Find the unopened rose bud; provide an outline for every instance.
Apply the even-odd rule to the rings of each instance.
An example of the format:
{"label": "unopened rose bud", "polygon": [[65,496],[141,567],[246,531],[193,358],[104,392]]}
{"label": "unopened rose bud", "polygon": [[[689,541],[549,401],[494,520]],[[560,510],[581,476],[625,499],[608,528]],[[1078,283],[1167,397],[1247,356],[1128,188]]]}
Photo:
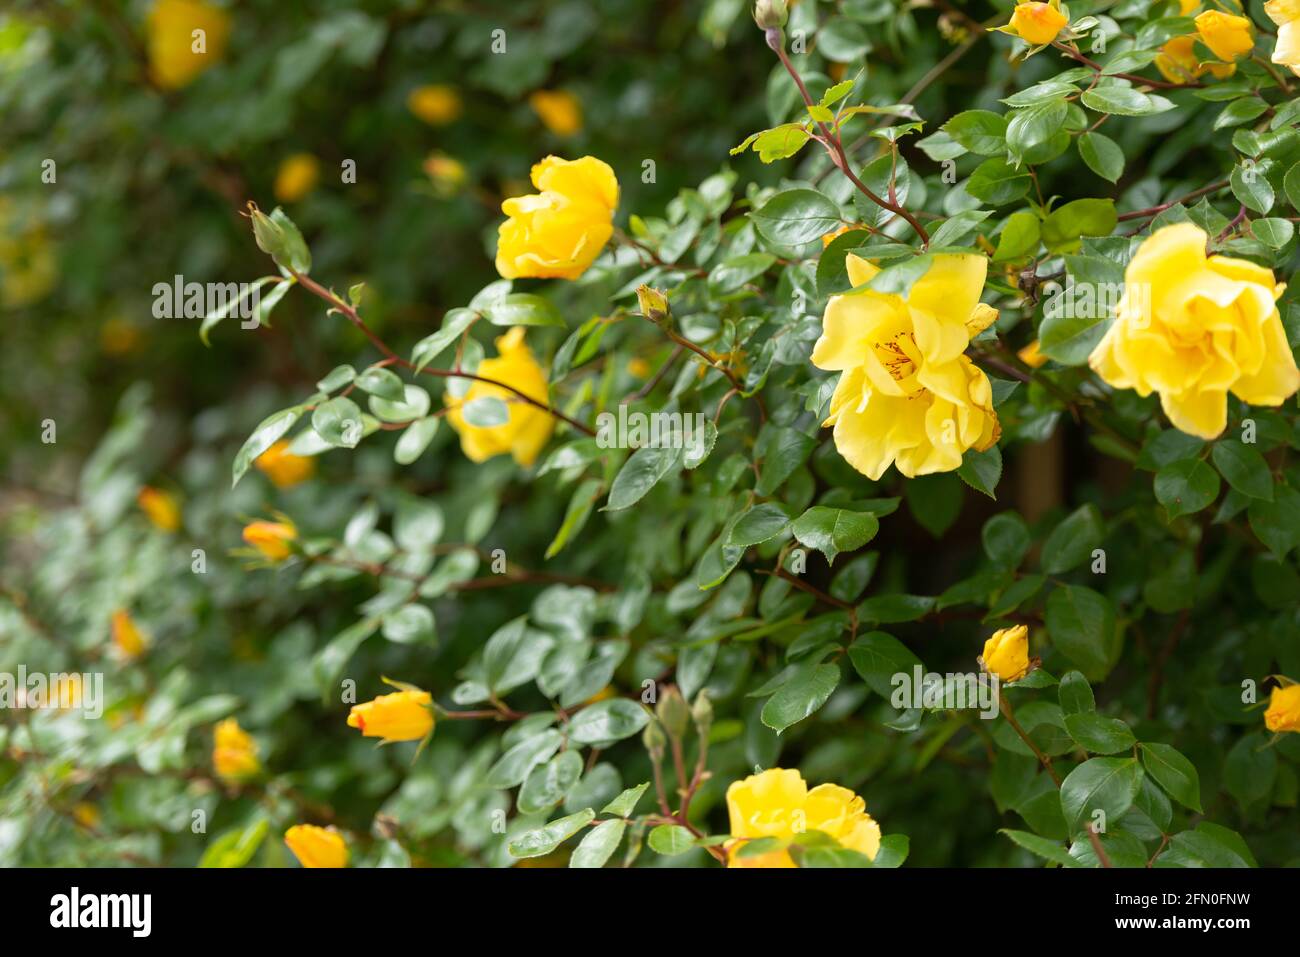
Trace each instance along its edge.
{"label": "unopened rose bud", "polygon": [[999,630],[985,642],[982,659],[984,669],[991,674],[996,674],[1001,680],[1009,682],[1022,678],[1029,671],[1028,640],[1028,628],[1024,625],[1018,625]]}
{"label": "unopened rose bud", "polygon": [[646,727],[642,737],[643,744],[652,757],[657,757],[663,754],[666,743],[666,739],[662,729],[657,721],[651,721]]}
{"label": "unopened rose bud", "polygon": [[670,315],[670,308],[664,291],[655,289],[643,284],[637,288],[638,302],[643,315],[656,323],[661,322]]}
{"label": "unopened rose bud", "polygon": [[692,717],[701,740],[707,739],[713,721],[714,713],[712,703],[707,690],[701,690],[696,696],[692,709]]}
{"label": "unopened rose bud", "polygon": [[757,0],[754,7],[753,14],[754,19],[759,28],[764,30],[784,28],[788,18],[788,5],[786,0]]}
{"label": "unopened rose bud", "polygon": [[668,735],[675,739],[681,739],[685,732],[691,715],[685,700],[676,686],[670,685],[665,690],[661,696],[656,708],[656,715]]}

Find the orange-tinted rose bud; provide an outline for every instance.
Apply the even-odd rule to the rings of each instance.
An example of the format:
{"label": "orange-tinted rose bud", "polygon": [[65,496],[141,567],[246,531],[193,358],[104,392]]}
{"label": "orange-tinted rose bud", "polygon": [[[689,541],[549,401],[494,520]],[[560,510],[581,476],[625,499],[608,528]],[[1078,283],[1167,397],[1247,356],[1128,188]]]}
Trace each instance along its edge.
{"label": "orange-tinted rose bud", "polygon": [[256,521],[246,526],[243,531],[244,540],[269,560],[278,561],[285,559],[292,553],[292,543],[297,537],[296,528],[289,522]]}
{"label": "orange-tinted rose bud", "polygon": [[254,464],[261,471],[278,487],[285,488],[295,485],[311,477],[315,468],[315,460],[310,457],[294,455],[289,452],[290,442],[281,438],[256,459]]}
{"label": "orange-tinted rose bud", "polygon": [[151,522],[160,529],[169,532],[175,532],[181,525],[181,509],[175,497],[168,493],[155,488],[146,486],[138,493],[137,502]]}
{"label": "orange-tinted rose bud", "polygon": [[239,781],[255,775],[260,769],[256,743],[251,736],[240,727],[236,719],[230,718],[219,722],[214,729],[214,746],[212,758],[215,771],[219,778],[230,781]]}
{"label": "orange-tinted rose bud", "polygon": [[285,842],[304,868],[342,868],[348,866],[348,849],[342,836],[335,829],[301,824],[289,828],[284,835]]}
{"label": "orange-tinted rose bud", "polygon": [[364,737],[379,737],[386,743],[423,739],[432,731],[435,723],[430,692],[415,690],[405,690],[377,697],[371,701],[353,706],[347,720],[348,726],[360,729]]}
{"label": "orange-tinted rose bud", "polygon": [[1300,684],[1293,684],[1283,687],[1275,687],[1272,691],[1269,706],[1265,714],[1265,725],[1271,732],[1300,732]]}
{"label": "orange-tinted rose bud", "polygon": [[145,651],[147,641],[143,633],[126,610],[119,610],[113,613],[111,628],[112,641],[123,657],[129,660],[137,657]]}

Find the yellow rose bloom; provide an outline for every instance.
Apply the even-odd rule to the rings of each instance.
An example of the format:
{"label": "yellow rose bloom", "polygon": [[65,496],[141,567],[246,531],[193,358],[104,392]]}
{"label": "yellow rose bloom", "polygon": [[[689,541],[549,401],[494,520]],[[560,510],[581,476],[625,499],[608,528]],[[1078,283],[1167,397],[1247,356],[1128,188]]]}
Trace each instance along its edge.
{"label": "yellow rose bloom", "polygon": [[342,836],[335,829],[301,824],[290,827],[286,832],[284,838],[286,844],[304,868],[342,868],[348,866],[348,849]]}
{"label": "yellow rose bloom", "polygon": [[296,528],[292,523],[286,522],[256,521],[246,526],[242,533],[244,541],[250,545],[268,559],[276,562],[288,557],[292,551],[291,543],[297,538]]}
{"label": "yellow rose bloom", "polygon": [[1028,642],[1028,628],[1024,624],[997,630],[985,643],[982,656],[983,667],[987,672],[997,675],[1002,681],[1009,682],[1015,681],[1025,676],[1029,669]]}
{"label": "yellow rose bloom", "polygon": [[569,137],[581,132],[583,125],[583,115],[580,101],[572,94],[566,91],[554,91],[538,90],[529,95],[529,103],[531,107],[549,131],[559,137]]}
{"label": "yellow rose bloom", "polygon": [[1159,392],[1163,409],[1178,430],[1208,440],[1218,437],[1226,426],[1227,392],[1253,405],[1278,406],[1300,388],[1300,377],[1275,302],[1286,286],[1275,283],[1272,271],[1241,259],[1206,255],[1207,233],[1189,222],[1160,228],[1143,242],[1127,267],[1124,294],[1117,305],[1114,322],[1088,359],[1092,369],[1113,388],[1134,389],[1142,396]]}
{"label": "yellow rose bloom", "polygon": [[819,831],[833,838],[846,848],[859,852],[874,860],[882,841],[879,825],[866,813],[863,799],[850,790],[834,784],[821,784],[810,791],[798,770],[773,768],[730,784],[726,794],[732,841],[728,843],[728,867],[747,868],[791,868],[796,866],[786,849],[742,858],[736,854],[744,840],[768,837],[790,839],[807,831]]}
{"label": "yellow rose bloom", "polygon": [[1036,339],[1017,352],[1017,356],[1024,364],[1032,369],[1038,369],[1050,359],[1040,351],[1040,341]]}
{"label": "yellow rose bloom", "polygon": [[435,722],[431,694],[425,691],[411,691],[407,690],[379,696],[371,701],[353,706],[347,720],[348,726],[361,730],[364,737],[379,737],[385,743],[418,740],[427,736],[433,729]]}
{"label": "yellow rose bloom", "polygon": [[1264,7],[1266,13],[1278,27],[1277,40],[1271,59],[1273,63],[1284,65],[1291,70],[1293,74],[1300,76],[1300,11],[1300,0],[1267,0]]}
{"label": "yellow rose bloom", "polygon": [[444,198],[451,196],[458,192],[468,181],[468,171],[462,162],[444,153],[434,152],[428,155],[423,164],[423,168],[434,188],[436,194]]}
{"label": "yellow rose bloom", "polygon": [[1051,43],[1068,22],[1068,18],[1061,12],[1055,0],[1051,2],[1026,2],[1017,4],[1008,25],[1013,33],[1033,45],[1043,45]]}
{"label": "yellow rose bloom", "polygon": [[147,47],[151,78],[163,89],[179,89],[189,84],[193,79],[220,59],[224,53],[230,28],[230,18],[224,10],[197,0],[159,0],[149,14],[147,26]]}
{"label": "yellow rose bloom", "polygon": [[439,84],[417,87],[408,94],[407,105],[410,112],[423,121],[434,126],[442,126],[454,122],[462,114],[462,101],[455,87]]}
{"label": "yellow rose bloom", "polygon": [[52,681],[50,691],[50,703],[52,707],[62,710],[68,710],[81,706],[83,699],[83,684],[81,676],[76,673],[57,677]]}
{"label": "yellow rose bloom", "polygon": [[1252,50],[1254,44],[1250,20],[1245,17],[1225,13],[1218,10],[1209,10],[1198,15],[1195,19],[1198,35],[1202,43],[1212,51],[1221,61],[1230,62]]}
{"label": "yellow rose bloom", "polygon": [[314,458],[294,455],[288,452],[291,442],[285,438],[276,442],[254,461],[254,465],[267,476],[277,487],[284,488],[291,487],[309,478],[314,474],[315,464]]}
{"label": "yellow rose bloom", "polygon": [[320,173],[320,165],[316,157],[308,153],[298,153],[289,156],[280,165],[274,183],[274,195],[282,203],[290,203],[298,201],[310,193],[318,184]]}
{"label": "yellow rose bloom", "polygon": [[58,265],[54,247],[42,226],[35,223],[16,222],[11,202],[0,196],[0,308],[9,309],[23,308],[41,300],[54,288],[58,275]]}
{"label": "yellow rose bloom", "polygon": [[[473,381],[468,389],[458,400],[448,396],[446,419],[460,437],[462,452],[475,463],[509,452],[519,466],[530,467],[553,433],[554,419],[549,413],[520,399],[517,395],[485,382]],[[508,333],[495,339],[498,356],[481,361],[476,374],[509,384],[539,402],[548,403],[547,375],[526,345],[524,327],[513,327]],[[465,420],[463,410],[465,403],[484,397],[496,397],[506,404],[508,419],[501,424],[489,426],[472,425]]]}
{"label": "yellow rose bloom", "polygon": [[1235,74],[1236,67],[1235,63],[1201,63],[1194,50],[1195,34],[1171,38],[1161,49],[1154,62],[1158,70],[1171,83],[1187,83],[1196,79],[1208,72],[1220,80]]}
{"label": "yellow rose bloom", "polygon": [[501,209],[509,218],[500,226],[496,268],[502,277],[511,279],[523,277],[576,279],[590,266],[613,233],[612,221],[619,197],[619,186],[612,169],[602,161],[590,156],[571,161],[550,155],[532,167],[531,180],[540,193],[514,197],[503,201]]}
{"label": "yellow rose bloom", "polygon": [[1284,687],[1274,687],[1271,694],[1269,706],[1265,714],[1265,724],[1270,732],[1300,732],[1300,684],[1292,684]]}
{"label": "yellow rose bloom", "polygon": [[228,718],[218,723],[214,730],[213,766],[218,777],[228,781],[238,781],[255,775],[260,769],[257,745],[253,738],[240,727],[236,719]]}
{"label": "yellow rose bloom", "polygon": [[181,525],[182,516],[179,503],[173,495],[155,488],[146,486],[141,489],[137,497],[138,504],[152,523],[158,528],[167,532],[175,532]]}
{"label": "yellow rose bloom", "polygon": [[99,810],[95,805],[88,802],[80,802],[72,807],[72,818],[84,828],[91,830],[97,829],[101,821],[101,815]]}
{"label": "yellow rose bloom", "polygon": [[128,660],[134,659],[143,653],[147,644],[145,636],[126,610],[120,609],[113,613],[111,624],[111,636],[114,644],[122,656]]}
{"label": "yellow rose bloom", "polygon": [[[905,477],[956,470],[966,449],[987,450],[1001,434],[988,377],[963,354],[971,337],[994,321],[998,311],[979,302],[987,270],[987,258],[976,254],[937,254],[926,274],[914,283],[907,298],[866,288],[830,298],[823,320],[823,330],[810,359],[822,370],[841,372],[825,425],[833,426],[836,449],[858,471],[877,481],[892,462]],[[845,259],[851,282],[868,281],[879,270],[867,261],[851,255]]]}

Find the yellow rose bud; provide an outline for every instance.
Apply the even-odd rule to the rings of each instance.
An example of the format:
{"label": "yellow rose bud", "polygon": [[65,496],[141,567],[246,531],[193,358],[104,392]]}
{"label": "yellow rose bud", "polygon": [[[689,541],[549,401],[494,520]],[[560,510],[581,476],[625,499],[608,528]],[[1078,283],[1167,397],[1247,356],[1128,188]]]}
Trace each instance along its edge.
{"label": "yellow rose bud", "polygon": [[1009,25],[1014,33],[1032,45],[1043,45],[1051,43],[1068,22],[1068,18],[1060,11],[1055,2],[1026,2],[1017,4],[1010,20]]}
{"label": "yellow rose bud", "polygon": [[612,221],[619,197],[619,187],[612,168],[590,155],[571,161],[549,156],[532,167],[531,180],[540,193],[510,198],[502,202],[502,210],[510,218],[500,226],[496,267],[502,277],[511,279],[524,277],[577,279],[589,267],[612,235]]}
{"label": "yellow rose bud", "polygon": [[408,94],[407,101],[408,108],[416,117],[433,126],[442,126],[454,122],[462,114],[462,100],[454,87],[438,84],[417,87]]}
{"label": "yellow rose bud", "polygon": [[44,229],[39,223],[23,222],[13,214],[11,201],[0,195],[0,307],[7,309],[20,309],[40,301],[54,288],[58,275],[58,264],[55,248]]}
{"label": "yellow rose bud", "polygon": [[166,492],[146,486],[138,493],[137,502],[151,522],[159,529],[169,532],[175,532],[181,526],[181,509],[175,497]]}
{"label": "yellow rose bud", "polygon": [[651,372],[651,366],[646,360],[640,357],[633,357],[627,361],[626,369],[629,375],[639,379],[644,379],[648,378]]}
{"label": "yellow rose bud", "polygon": [[[446,398],[446,420],[460,436],[462,451],[471,461],[482,462],[499,454],[510,453],[519,466],[530,467],[553,433],[554,419],[548,412],[522,400],[516,395],[490,383],[473,381],[469,389],[458,399]],[[542,403],[548,403],[548,384],[546,374],[525,343],[524,327],[515,327],[496,340],[498,356],[483,360],[476,371],[479,375],[506,383]],[[466,403],[482,397],[495,397],[505,403],[508,417],[505,422],[495,425],[473,425],[465,420],[463,409]]]}
{"label": "yellow rose bud", "polygon": [[459,160],[440,152],[433,152],[424,161],[423,168],[434,187],[435,194],[445,198],[454,195],[468,182],[468,170]]}
{"label": "yellow rose bud", "polygon": [[1217,78],[1223,79],[1235,73],[1236,67],[1234,63],[1201,63],[1195,51],[1195,34],[1172,38],[1161,48],[1161,52],[1154,61],[1157,68],[1168,81],[1176,83],[1187,83],[1196,79],[1208,72]]}
{"label": "yellow rose bud", "polygon": [[1199,38],[1221,61],[1230,62],[1252,50],[1254,44],[1250,20],[1245,17],[1224,13],[1218,10],[1210,10],[1197,15],[1195,22]]}
{"label": "yellow rose bud", "polygon": [[1037,369],[1049,361],[1048,357],[1043,354],[1040,350],[1040,341],[1036,339],[1017,352],[1017,357],[1026,365],[1032,369]]}
{"label": "yellow rose bud", "polygon": [[379,696],[371,701],[353,706],[347,720],[348,726],[361,730],[364,737],[379,737],[385,743],[424,739],[432,730],[435,723],[430,692],[407,690]]}
{"label": "yellow rose bud", "polygon": [[50,701],[52,706],[61,710],[66,710],[78,707],[82,704],[83,684],[80,675],[74,674],[57,676],[52,682],[50,690]]}
{"label": "yellow rose bud", "polygon": [[312,457],[299,456],[289,453],[290,440],[282,439],[276,442],[255,460],[254,464],[261,471],[278,487],[283,488],[291,487],[311,477],[315,469],[315,461]]}
{"label": "yellow rose bud", "polygon": [[581,132],[583,125],[583,116],[580,102],[574,95],[565,91],[554,91],[538,90],[529,95],[529,104],[550,132],[561,137],[569,137]]}
{"label": "yellow rose bud", "polygon": [[[841,372],[825,425],[833,426],[836,449],[851,466],[876,481],[892,463],[906,477],[958,469],[966,449],[987,450],[1001,435],[988,377],[964,354],[971,336],[998,316],[996,310],[979,302],[987,270],[988,257],[975,254],[936,254],[927,273],[914,283],[906,299],[864,287],[830,299],[824,315],[822,332],[810,359],[817,368]],[[861,279],[876,268],[863,260],[859,266],[849,262],[850,280]]]}
{"label": "yellow rose bud", "polygon": [[165,89],[180,89],[220,59],[224,53],[230,28],[230,20],[226,11],[199,0],[158,0],[149,15],[147,26],[147,48],[151,77],[156,84]]}
{"label": "yellow rose bud", "polygon": [[982,658],[983,667],[988,672],[996,675],[1004,682],[1016,681],[1025,676],[1029,669],[1028,642],[1028,628],[1024,624],[997,630],[985,643]]}
{"label": "yellow rose bud", "polygon": [[312,825],[301,824],[290,827],[286,832],[284,838],[286,844],[304,868],[342,868],[348,866],[348,850],[342,835],[332,828],[324,828]]}
{"label": "yellow rose bud", "polygon": [[286,158],[278,169],[274,185],[274,194],[281,203],[290,203],[298,201],[310,193],[318,184],[320,173],[320,164],[313,155],[306,153],[297,153]]}
{"label": "yellow rose bud", "polygon": [[75,821],[83,827],[90,830],[97,829],[101,821],[101,815],[99,810],[95,805],[88,802],[78,802],[72,809],[72,815]]}
{"label": "yellow rose bud", "polygon": [[1300,378],[1275,301],[1285,289],[1266,268],[1235,258],[1206,255],[1207,233],[1189,222],[1161,228],[1143,241],[1127,267],[1124,293],[1116,306],[1116,318],[1089,358],[1090,367],[1113,388],[1134,389],[1143,396],[1159,392],[1163,409],[1176,429],[1211,441],[1226,429],[1227,392],[1252,405],[1279,406],[1300,388]]}
{"label": "yellow rose bud", "polygon": [[1272,689],[1269,706],[1265,714],[1265,724],[1270,732],[1300,732],[1300,684],[1292,684],[1284,687],[1276,687]]}
{"label": "yellow rose bud", "polygon": [[271,561],[279,561],[288,557],[292,551],[291,543],[297,538],[296,528],[289,522],[256,521],[245,526],[242,539]]}
{"label": "yellow rose bud", "polygon": [[112,615],[111,630],[112,641],[122,656],[128,660],[134,659],[143,653],[147,645],[147,641],[143,633],[126,610],[119,609]]}
{"label": "yellow rose bud", "polygon": [[881,835],[879,825],[866,813],[863,799],[850,790],[834,784],[823,784],[809,790],[798,770],[774,768],[732,783],[726,793],[732,841],[727,844],[729,868],[791,868],[796,866],[786,850],[740,857],[737,852],[746,840],[767,837],[790,839],[807,831],[820,831],[835,839],[841,845],[874,859],[880,847]]}
{"label": "yellow rose bud", "polygon": [[1268,0],[1264,5],[1265,13],[1278,25],[1277,39],[1271,62],[1286,66],[1295,74],[1300,76],[1300,20],[1300,0]]}
{"label": "yellow rose bud", "polygon": [[214,730],[213,766],[218,777],[228,781],[239,781],[255,775],[260,769],[257,745],[253,738],[240,727],[236,719],[230,718],[218,723]]}

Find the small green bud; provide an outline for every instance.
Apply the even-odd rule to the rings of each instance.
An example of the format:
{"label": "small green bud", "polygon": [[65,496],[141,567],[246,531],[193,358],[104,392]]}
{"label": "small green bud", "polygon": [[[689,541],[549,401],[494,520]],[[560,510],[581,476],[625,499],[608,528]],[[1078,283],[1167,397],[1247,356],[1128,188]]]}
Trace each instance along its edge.
{"label": "small green bud", "polygon": [[656,708],[656,715],[668,735],[675,739],[680,740],[685,733],[690,719],[690,710],[676,685],[669,685],[661,695]]}
{"label": "small green bud", "polygon": [[784,28],[788,18],[788,5],[786,0],[757,0],[754,7],[753,14],[754,19],[759,28],[764,30]]}
{"label": "small green bud", "polygon": [[665,291],[655,289],[643,284],[637,288],[638,302],[643,315],[656,323],[663,322],[670,314],[670,309]]}
{"label": "small green bud", "polygon": [[651,721],[646,727],[642,736],[643,743],[653,759],[663,755],[666,744],[666,739],[658,721]]}
{"label": "small green bud", "polygon": [[692,709],[692,717],[701,740],[706,740],[712,725],[714,714],[713,707],[707,690],[701,690],[696,696]]}

